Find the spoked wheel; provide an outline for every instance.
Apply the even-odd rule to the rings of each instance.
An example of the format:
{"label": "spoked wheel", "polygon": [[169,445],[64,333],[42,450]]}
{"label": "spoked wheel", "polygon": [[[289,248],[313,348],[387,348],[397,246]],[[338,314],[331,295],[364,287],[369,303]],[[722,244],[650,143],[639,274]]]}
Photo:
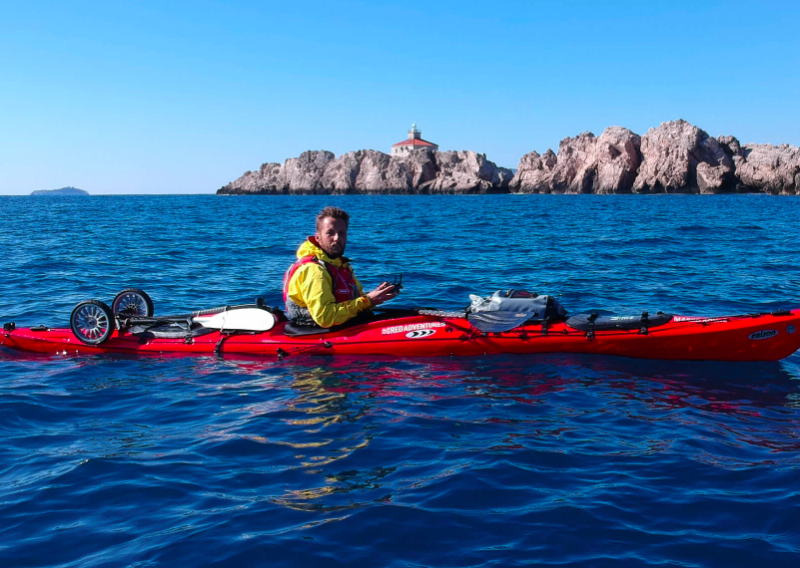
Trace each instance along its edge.
{"label": "spoked wheel", "polygon": [[80,303],[73,310],[70,320],[71,328],[75,336],[83,343],[89,345],[99,345],[108,339],[112,334],[115,328],[115,319],[112,310],[104,303],[98,300],[88,300]]}
{"label": "spoked wheel", "polygon": [[152,317],[154,310],[154,305],[149,295],[142,290],[137,288],[130,288],[122,291],[116,296],[112,304],[113,314],[117,315],[143,317]]}

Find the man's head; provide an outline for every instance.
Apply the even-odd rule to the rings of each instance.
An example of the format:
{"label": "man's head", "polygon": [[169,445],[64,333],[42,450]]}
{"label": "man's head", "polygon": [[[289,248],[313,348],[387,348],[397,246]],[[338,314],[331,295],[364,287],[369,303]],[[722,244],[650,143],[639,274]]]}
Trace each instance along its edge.
{"label": "man's head", "polygon": [[315,236],[318,244],[323,251],[332,259],[338,258],[344,254],[347,241],[347,233],[349,222],[349,215],[343,210],[336,207],[324,207],[316,217],[316,231]]}

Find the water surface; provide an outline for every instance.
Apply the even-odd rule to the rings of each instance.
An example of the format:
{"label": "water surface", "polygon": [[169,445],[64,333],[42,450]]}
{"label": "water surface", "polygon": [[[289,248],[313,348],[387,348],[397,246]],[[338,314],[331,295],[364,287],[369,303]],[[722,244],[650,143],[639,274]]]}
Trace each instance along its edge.
{"label": "water surface", "polygon": [[[570,565],[797,566],[800,545],[800,355],[772,364],[662,362],[574,355],[445,359],[332,358],[258,359],[23,356],[0,349],[0,562],[3,566],[234,565],[312,566],[463,566]],[[758,196],[508,196],[361,196],[293,197],[135,196],[37,199],[1,196],[0,323],[67,325],[73,305],[89,297],[110,302],[123,287],[140,286],[153,296],[158,314],[253,300],[258,295],[278,305],[282,275],[322,205],[337,204],[352,213],[348,255],[368,288],[403,271],[405,292],[395,303],[456,309],[467,305],[469,293],[487,294],[504,287],[556,294],[572,313],[591,309],[623,314],[662,309],[686,315],[723,315],[798,305],[800,273],[796,199]]]}

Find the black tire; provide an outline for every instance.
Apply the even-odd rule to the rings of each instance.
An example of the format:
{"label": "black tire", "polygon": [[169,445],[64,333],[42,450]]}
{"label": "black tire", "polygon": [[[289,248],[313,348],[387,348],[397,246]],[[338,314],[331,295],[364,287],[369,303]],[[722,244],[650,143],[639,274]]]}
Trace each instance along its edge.
{"label": "black tire", "polygon": [[114,314],[107,304],[98,300],[86,300],[76,305],[70,317],[70,325],[74,335],[83,343],[89,345],[98,345],[106,341],[114,332],[116,325]]}
{"label": "black tire", "polygon": [[142,290],[137,288],[129,288],[120,292],[115,298],[112,304],[112,308],[114,315],[132,316],[141,317],[152,317],[154,312],[154,305],[149,295]]}

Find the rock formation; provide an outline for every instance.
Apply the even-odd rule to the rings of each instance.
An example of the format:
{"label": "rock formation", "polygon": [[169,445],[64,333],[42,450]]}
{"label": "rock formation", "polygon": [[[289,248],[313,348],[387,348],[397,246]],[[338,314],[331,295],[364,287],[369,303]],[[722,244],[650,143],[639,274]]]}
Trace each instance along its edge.
{"label": "rock formation", "polygon": [[640,161],[640,137],[629,130],[621,127],[608,127],[598,139],[590,132],[585,132],[574,138],[566,138],[560,142],[558,156],[549,149],[543,157],[534,151],[521,159],[515,176],[510,185],[511,191],[542,193],[630,193]]}
{"label": "rock formation", "polygon": [[308,151],[283,163],[265,163],[258,171],[248,172],[219,190],[221,194],[298,193],[410,193],[414,194],[449,193],[694,193],[763,192],[774,194],[800,194],[800,148],[788,145],[742,144],[733,136],[713,137],[682,119],[664,123],[640,136],[623,127],[610,126],[597,138],[590,131],[560,141],[558,155],[549,149],[542,155],[535,151],[521,157],[515,176],[509,169],[498,167],[483,154],[470,151],[447,152],[419,151],[400,157],[373,150],[349,152],[338,157],[328,151]]}
{"label": "rock formation", "polygon": [[552,191],[553,171],[557,163],[557,155],[550,148],[541,156],[535,151],[523,156],[520,161],[516,173],[509,186],[510,190],[515,192],[530,193],[547,193]]}
{"label": "rock formation", "polygon": [[723,150],[717,140],[698,128],[683,120],[662,123],[658,128],[650,129],[642,138],[641,144],[642,162],[632,189],[637,193],[719,193],[732,191],[735,187],[733,161]]}
{"label": "rock formation", "polygon": [[499,168],[483,154],[467,151],[434,152],[439,175],[420,186],[428,193],[480,193],[507,192],[509,183],[513,177],[511,171],[505,168]]}
{"label": "rock formation", "polygon": [[776,194],[800,194],[800,148],[784,144],[777,146],[762,144],[746,144],[741,147],[738,153],[733,154],[739,191],[755,191]]}
{"label": "rock formation", "polygon": [[284,164],[266,163],[256,172],[249,171],[217,192],[227,194],[289,193],[293,194],[312,193],[476,193],[507,192],[512,175],[510,170],[498,167],[484,155],[469,151],[451,152],[418,151],[401,158],[373,150],[362,150],[344,154],[337,158],[328,151],[306,151],[297,158],[289,158]]}
{"label": "rock formation", "polygon": [[607,128],[598,140],[595,152],[597,167],[597,175],[594,183],[595,193],[629,193],[634,183],[641,161],[641,156],[640,152],[641,140],[639,136],[626,128],[613,126]]}

